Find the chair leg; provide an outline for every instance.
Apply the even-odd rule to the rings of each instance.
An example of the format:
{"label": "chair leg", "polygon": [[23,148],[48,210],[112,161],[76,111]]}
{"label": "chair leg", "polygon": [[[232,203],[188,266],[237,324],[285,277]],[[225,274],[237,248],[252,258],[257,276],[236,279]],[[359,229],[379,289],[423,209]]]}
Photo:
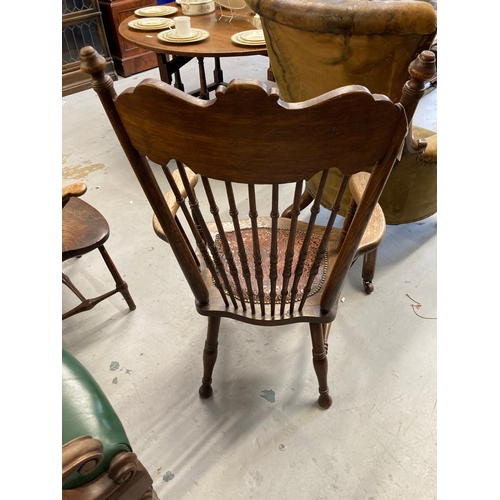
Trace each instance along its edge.
{"label": "chair leg", "polygon": [[328,409],[332,403],[332,399],[330,395],[327,381],[328,365],[326,343],[325,335],[329,330],[329,328],[324,329],[323,325],[316,323],[309,323],[313,349],[313,364],[318,380],[320,397],[319,395],[318,403],[321,408]]}
{"label": "chair leg", "polygon": [[366,293],[369,294],[373,293],[374,287],[372,282],[373,280],[375,271],[377,255],[377,249],[376,249],[364,255],[363,260],[362,274],[363,284]]}
{"label": "chair leg", "polygon": [[99,250],[108,268],[114,279],[116,286],[117,291],[121,293],[125,300],[130,310],[132,311],[136,309],[136,306],[128,290],[128,285],[122,278],[115,266],[111,258],[106,250],[103,244],[99,249]]}
{"label": "chair leg", "polygon": [[204,372],[203,373],[202,384],[199,389],[199,394],[202,399],[208,399],[212,394],[212,374],[217,357],[218,341],[218,337],[221,318],[209,316],[208,321],[207,335],[203,355]]}

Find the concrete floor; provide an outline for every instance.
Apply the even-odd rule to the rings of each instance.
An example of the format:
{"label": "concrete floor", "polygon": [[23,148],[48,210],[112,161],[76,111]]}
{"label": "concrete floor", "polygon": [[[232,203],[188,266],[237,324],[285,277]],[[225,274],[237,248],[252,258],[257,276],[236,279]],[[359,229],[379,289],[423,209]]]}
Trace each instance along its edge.
{"label": "concrete floor", "polygon": [[[118,294],[89,311],[62,322],[62,345],[89,369],[113,404],[126,429],[134,450],[153,477],[155,489],[161,499],[259,500],[380,499],[428,500],[436,498],[436,318],[437,314],[436,271],[437,215],[415,224],[390,226],[379,252],[374,294],[366,296],[362,289],[359,261],[351,270],[343,291],[344,299],[329,339],[329,383],[334,405],[326,412],[317,406],[317,382],[312,363],[308,325],[269,329],[223,320],[221,327],[219,356],[214,373],[214,396],[205,402],[198,397],[206,321],[194,311],[194,301],[167,244],[157,238],[151,228],[151,211],[94,92],[90,90],[62,98],[62,185],[83,181],[89,188],[83,199],[95,206],[108,220],[112,234],[106,247],[129,286],[138,308],[132,313]],[[97,253],[63,264],[63,269],[87,295],[105,290],[111,279]],[[265,80],[268,62],[264,56],[221,60],[226,82],[237,75]],[[436,131],[437,89],[425,96],[413,123]],[[187,90],[198,87],[197,66],[193,61],[181,72]],[[118,92],[146,77],[159,77],[156,69],[116,82]],[[75,303],[70,292],[63,288],[62,305],[64,311]]]}

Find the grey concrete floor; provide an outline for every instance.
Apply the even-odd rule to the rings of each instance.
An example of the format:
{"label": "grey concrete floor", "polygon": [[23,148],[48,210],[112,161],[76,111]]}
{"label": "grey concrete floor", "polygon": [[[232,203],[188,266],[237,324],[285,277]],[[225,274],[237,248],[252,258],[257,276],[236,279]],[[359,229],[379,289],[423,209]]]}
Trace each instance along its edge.
{"label": "grey concrete floor", "polygon": [[[151,210],[126,159],[95,93],[90,90],[62,98],[62,185],[83,181],[89,188],[83,199],[95,206],[107,218],[112,232],[106,247],[129,286],[138,308],[130,313],[120,294],[62,323],[62,345],[88,368],[105,392],[123,422],[135,452],[151,474],[160,499],[255,499],[259,500],[380,499],[428,500],[436,498],[436,366],[437,306],[436,279],[437,215],[413,224],[390,226],[379,252],[374,294],[367,296],[362,290],[360,261],[352,267],[343,291],[344,299],[331,332],[329,346],[329,385],[334,404],[326,412],[317,406],[317,380],[312,366],[309,330],[305,324],[282,328],[260,328],[227,320],[222,320],[218,360],[214,372],[214,396],[204,402],[198,397],[207,320],[194,311],[194,301],[168,246],[156,237],[151,226]],[[104,291],[112,282],[97,252],[63,264],[63,269],[87,295]],[[264,56],[221,60],[226,81],[238,76],[265,79],[268,61]],[[424,97],[413,123],[436,131],[437,88]],[[117,92],[136,84],[146,77],[159,77],[156,69],[115,82]],[[191,63],[181,72],[187,90],[198,87],[197,64]],[[70,291],[62,289],[62,306],[64,311],[75,303]]]}

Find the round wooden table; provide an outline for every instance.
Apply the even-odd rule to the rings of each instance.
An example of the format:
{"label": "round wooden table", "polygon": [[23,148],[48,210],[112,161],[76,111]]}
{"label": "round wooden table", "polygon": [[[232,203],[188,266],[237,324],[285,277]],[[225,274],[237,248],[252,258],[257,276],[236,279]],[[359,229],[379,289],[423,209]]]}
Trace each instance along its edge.
{"label": "round wooden table", "polygon": [[[195,57],[199,60],[200,88],[190,93],[204,99],[208,99],[210,91],[216,89],[218,85],[224,84],[222,70],[220,64],[220,57],[231,57],[255,55],[262,55],[267,56],[267,51],[265,46],[254,47],[237,45],[232,42],[231,36],[239,32],[254,29],[253,20],[254,13],[250,10],[238,10],[235,16],[231,18],[229,12],[217,5],[215,11],[209,14],[197,16],[191,16],[191,27],[205,30],[210,33],[209,38],[200,42],[180,44],[163,42],[157,39],[157,34],[164,30],[150,31],[141,31],[130,28],[127,23],[141,17],[134,15],[129,17],[119,24],[119,33],[127,42],[152,51],[157,54],[160,79],[171,85],[173,79],[175,87],[184,90],[180,75],[179,69]],[[214,82],[207,85],[204,67],[204,57],[215,57]],[[177,7],[180,16],[182,14],[181,8]],[[167,17],[173,19],[176,14]]]}

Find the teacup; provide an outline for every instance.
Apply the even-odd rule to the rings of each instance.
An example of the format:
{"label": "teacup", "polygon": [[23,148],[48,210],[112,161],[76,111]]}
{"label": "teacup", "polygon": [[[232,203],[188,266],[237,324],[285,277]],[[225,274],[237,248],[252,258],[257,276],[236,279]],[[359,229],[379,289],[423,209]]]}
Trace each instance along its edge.
{"label": "teacup", "polygon": [[176,33],[178,36],[183,38],[191,36],[191,32],[190,17],[186,16],[178,16],[173,19],[174,21]]}

